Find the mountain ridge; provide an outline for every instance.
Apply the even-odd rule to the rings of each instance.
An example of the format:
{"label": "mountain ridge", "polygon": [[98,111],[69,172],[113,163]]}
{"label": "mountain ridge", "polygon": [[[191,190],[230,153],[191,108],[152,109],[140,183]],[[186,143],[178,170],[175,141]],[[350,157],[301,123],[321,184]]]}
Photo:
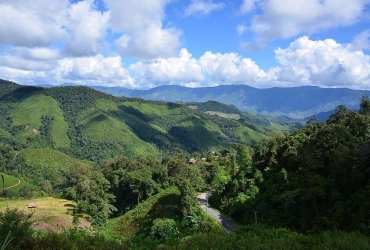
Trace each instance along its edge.
{"label": "mountain ridge", "polygon": [[96,86],[91,88],[117,96],[133,97],[142,98],[148,100],[155,100],[181,103],[194,102],[217,101],[226,104],[235,106],[242,111],[269,116],[285,116],[296,119],[303,119],[321,113],[333,110],[340,105],[344,105],[351,109],[357,109],[362,95],[366,95],[370,96],[370,91],[366,90],[355,90],[347,88],[323,88],[314,86],[289,87],[285,88],[277,87],[261,89],[256,88],[246,85],[223,85],[212,87],[207,87],[191,88],[175,85],[164,85],[146,90],[132,90],[124,88],[115,87],[115,88]]}
{"label": "mountain ridge", "polygon": [[247,114],[241,114],[237,119],[227,116],[217,115],[228,109],[233,112],[237,112],[236,108],[215,102],[209,104],[217,114],[212,116],[206,112],[209,108],[192,109],[183,104],[160,101],[150,101],[138,98],[117,97],[83,86],[69,86],[46,88],[31,86],[23,86],[7,81],[0,80],[0,110],[3,115],[0,118],[0,143],[7,143],[20,150],[24,148],[54,148],[75,158],[100,162],[120,154],[133,157],[138,155],[149,154],[158,155],[164,152],[169,152],[173,153],[181,151],[191,152],[212,150],[236,143],[254,144],[261,139],[277,131],[291,131],[302,125],[274,119]]}

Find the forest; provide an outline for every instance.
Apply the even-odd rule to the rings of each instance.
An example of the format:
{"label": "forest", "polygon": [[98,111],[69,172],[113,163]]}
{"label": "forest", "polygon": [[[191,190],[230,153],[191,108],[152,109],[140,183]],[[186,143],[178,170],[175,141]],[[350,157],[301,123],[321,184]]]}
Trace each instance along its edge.
{"label": "forest", "polygon": [[[19,178],[24,185],[18,189],[2,189],[1,199],[8,202],[33,197],[52,197],[70,200],[75,204],[72,214],[74,226],[61,232],[37,231],[32,228],[32,213],[8,207],[0,211],[0,243],[3,249],[370,249],[370,105],[369,96],[363,96],[358,110],[352,110],[340,105],[325,123],[312,118],[302,127],[292,124],[289,131],[272,132],[271,128],[253,124],[264,135],[257,140],[244,141],[234,135],[234,131],[245,125],[239,121],[212,116],[195,111],[178,104],[160,103],[161,113],[173,111],[170,117],[149,115],[159,111],[153,109],[157,102],[150,103],[151,111],[145,101],[136,99],[118,100],[114,97],[91,90],[75,88],[57,89],[20,88],[16,85],[9,85],[7,90],[0,93],[2,113],[0,131],[0,167],[2,175]],[[137,136],[132,144],[124,140],[101,141],[88,137],[89,133],[97,133],[92,127],[101,122],[113,127],[118,123],[105,123],[111,116],[124,121]],[[39,116],[34,125],[29,118],[29,126],[33,126],[39,133],[29,133],[17,115],[25,101],[41,91],[51,107],[55,100],[55,110],[34,111]],[[239,225],[239,229],[229,235],[208,215],[198,205],[196,197],[199,192],[215,189],[209,201],[210,205],[229,217]],[[186,118],[179,110],[184,110],[192,116],[185,122],[194,126],[180,127],[173,125]],[[83,218],[88,218],[93,230],[78,229],[77,224]],[[65,130],[65,135],[55,131],[55,123]],[[213,136],[216,127],[221,131],[217,136]],[[139,146],[137,137],[146,142]],[[141,151],[130,148],[135,146],[142,147]],[[138,107],[146,106],[146,112]],[[196,140],[191,136],[197,132]],[[63,110],[60,118],[58,111]]]}

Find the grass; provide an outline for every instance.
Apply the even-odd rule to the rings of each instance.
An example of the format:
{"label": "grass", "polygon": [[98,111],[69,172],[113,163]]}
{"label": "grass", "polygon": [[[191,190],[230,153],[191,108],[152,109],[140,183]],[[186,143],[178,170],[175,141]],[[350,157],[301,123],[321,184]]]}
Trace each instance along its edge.
{"label": "grass", "polygon": [[266,135],[263,134],[255,131],[247,127],[240,127],[236,129],[234,133],[238,139],[243,140],[241,141],[246,141],[250,142],[255,143],[263,139],[264,138],[266,138]]}
{"label": "grass", "polygon": [[96,142],[102,142],[106,141],[113,142],[117,142],[125,145],[127,149],[131,150],[135,155],[156,154],[157,150],[154,146],[144,141],[137,137],[135,133],[132,132],[131,128],[127,125],[125,121],[116,118],[110,114],[106,114],[103,112],[96,111],[95,113],[86,119],[86,124],[84,128],[84,136],[89,139]]}
{"label": "grass", "polygon": [[[61,229],[66,228],[72,228],[72,223],[73,217],[72,213],[75,206],[74,202],[65,199],[61,199],[50,197],[44,197],[40,198],[16,199],[0,199],[0,211],[4,212],[7,207],[11,209],[17,209],[22,210],[26,212],[33,213],[31,220],[37,223],[44,223],[52,227]],[[28,203],[36,203],[37,208],[28,208]]]}
{"label": "grass", "polygon": [[[5,174],[5,173],[0,172],[0,176],[1,174],[4,178],[4,187],[6,188],[14,185],[18,183],[19,181],[19,179],[13,176]],[[0,187],[1,187],[0,189],[4,188],[3,187],[2,179],[0,179],[1,180]]]}
{"label": "grass", "polygon": [[168,189],[156,195],[151,197],[147,200],[140,204],[134,209],[129,211],[125,214],[117,218],[111,219],[106,229],[111,235],[127,237],[133,236],[139,232],[144,225],[150,225],[153,220],[158,217],[166,217],[166,214],[170,212],[167,208],[172,206],[176,206],[179,201],[180,194],[177,189]]}
{"label": "grass", "polygon": [[11,138],[11,134],[3,129],[1,127],[0,130],[0,137],[9,138]]}
{"label": "grass", "polygon": [[29,148],[21,151],[20,153],[26,160],[28,167],[22,170],[25,172],[27,171],[32,174],[32,178],[34,178],[34,181],[39,181],[44,179],[48,179],[53,185],[61,185],[65,180],[66,176],[70,171],[74,167],[80,165],[88,165],[92,167],[95,166],[95,163],[87,161],[78,160],[56,150],[48,148],[38,149],[33,149]]}
{"label": "grass", "polygon": [[206,111],[205,113],[209,114],[210,115],[217,115],[224,118],[239,120],[240,119],[240,115],[239,114],[225,113],[214,111]]}
{"label": "grass", "polygon": [[131,107],[141,111],[141,112],[149,117],[164,116],[177,113],[181,113],[180,108],[176,107],[173,107],[164,103],[159,103],[161,102],[155,103],[138,102],[132,101],[134,102],[124,102],[122,103],[123,105]]}
{"label": "grass", "polygon": [[70,167],[79,164],[84,164],[93,167],[95,163],[88,161],[79,160],[71,157],[59,151],[49,148],[36,149],[28,148],[21,151],[21,155],[25,158],[27,163],[34,165],[43,166],[54,169],[63,170],[61,169],[69,170]]}
{"label": "grass", "polygon": [[[35,190],[39,189],[36,186],[30,183],[24,178],[20,177],[16,177],[0,172],[0,175],[2,175],[4,176],[5,188],[17,184],[19,180],[21,180],[20,181],[19,185],[16,186],[9,189],[6,190],[8,190],[15,194],[17,194],[23,189],[28,188],[28,187],[33,189]],[[2,190],[2,179],[1,182],[1,186],[0,190]]]}
{"label": "grass", "polygon": [[17,138],[20,142],[25,143],[28,136],[33,137],[37,135],[41,125],[41,115],[49,115],[54,117],[51,132],[53,141],[57,147],[70,147],[70,140],[67,135],[68,123],[64,119],[63,112],[60,108],[57,101],[51,97],[41,94],[37,94],[25,99],[20,103],[18,107],[11,112],[11,116],[13,120],[14,125],[24,126],[24,132]]}

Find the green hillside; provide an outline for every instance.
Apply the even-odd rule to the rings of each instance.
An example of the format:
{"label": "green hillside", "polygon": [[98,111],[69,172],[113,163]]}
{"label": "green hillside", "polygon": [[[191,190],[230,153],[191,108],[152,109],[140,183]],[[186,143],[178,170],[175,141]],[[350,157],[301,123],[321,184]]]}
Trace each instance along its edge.
{"label": "green hillside", "polygon": [[[141,234],[145,235],[145,234],[149,235],[153,229],[154,222],[170,220],[174,221],[181,218],[179,215],[181,200],[180,192],[175,187],[164,191],[152,197],[140,204],[132,210],[128,212],[124,215],[110,220],[105,232],[113,236],[118,237],[129,238],[135,235]],[[207,225],[208,233],[217,233],[221,236],[225,235],[225,233],[219,224],[208,216],[204,215],[200,224]],[[181,235],[181,228],[178,228],[178,234]],[[199,207],[199,212],[203,214],[204,212]],[[182,227],[179,222],[176,227]]]}
{"label": "green hillside", "polygon": [[[19,196],[32,196],[34,190],[38,190],[38,187],[37,187],[22,177],[17,177],[1,172],[0,171],[0,176],[4,176],[0,178],[0,191],[2,192],[2,196],[4,197]],[[2,178],[4,178],[4,190],[3,187]]]}
{"label": "green hillside", "polygon": [[[40,134],[50,140],[51,140],[55,147],[69,147],[70,143],[70,140],[67,135],[68,123],[64,120],[63,113],[56,100],[43,94],[35,94],[21,101],[18,106],[10,112],[10,117],[12,118],[14,126],[19,126],[24,128],[23,132],[18,134],[16,138],[22,143],[26,142],[28,138],[34,138]],[[50,124],[46,124],[49,122],[48,119],[50,120]]]}
{"label": "green hillside", "polygon": [[[5,173],[0,172],[0,174],[4,180],[4,188],[6,188],[17,185],[19,183],[19,179],[13,176],[5,174]],[[3,185],[2,180],[1,178],[1,184],[0,188],[1,190],[3,189]]]}
{"label": "green hillside", "polygon": [[[57,87],[46,89],[37,87],[23,86],[1,80],[0,87],[0,109],[4,114],[0,119],[0,141],[9,144],[18,149],[29,148],[47,148],[61,151],[74,158],[83,159],[97,162],[101,164],[106,160],[119,155],[134,157],[142,155],[149,155],[158,156],[164,152],[173,153],[184,151],[188,152],[217,150],[235,143],[254,144],[261,139],[277,130],[289,130],[283,122],[274,121],[240,112],[236,118],[229,112],[238,112],[236,107],[215,102],[210,102],[201,106],[200,110],[189,108],[184,105],[164,102],[147,101],[140,99],[117,97],[111,96],[86,87]],[[215,115],[224,112],[229,114],[226,118]],[[207,114],[208,109],[216,113]]]}
{"label": "green hillside", "polygon": [[[36,183],[43,185],[47,185],[46,181],[51,184],[49,191],[52,191],[52,188],[56,188],[62,185],[67,181],[67,177],[70,175],[71,169],[83,166],[90,168],[95,166],[95,163],[91,162],[78,160],[56,150],[48,148],[36,149],[29,148],[21,151],[20,152],[19,156],[24,158],[26,162],[26,169],[23,169],[24,176],[25,175]],[[45,189],[49,189],[46,186]]]}

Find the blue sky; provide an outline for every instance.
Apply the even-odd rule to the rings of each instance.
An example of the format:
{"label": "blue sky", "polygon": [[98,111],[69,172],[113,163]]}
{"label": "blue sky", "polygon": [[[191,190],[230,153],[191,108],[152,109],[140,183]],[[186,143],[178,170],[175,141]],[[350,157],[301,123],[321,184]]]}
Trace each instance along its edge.
{"label": "blue sky", "polygon": [[0,78],[31,85],[46,84],[58,85],[68,83],[83,85],[119,86],[134,89],[146,89],[165,84],[181,85],[191,87],[213,86],[229,84],[244,84],[259,88],[300,86],[309,85],[324,87],[346,87],[354,89],[370,89],[370,0],[160,0],[31,0],[1,0],[0,5]]}

